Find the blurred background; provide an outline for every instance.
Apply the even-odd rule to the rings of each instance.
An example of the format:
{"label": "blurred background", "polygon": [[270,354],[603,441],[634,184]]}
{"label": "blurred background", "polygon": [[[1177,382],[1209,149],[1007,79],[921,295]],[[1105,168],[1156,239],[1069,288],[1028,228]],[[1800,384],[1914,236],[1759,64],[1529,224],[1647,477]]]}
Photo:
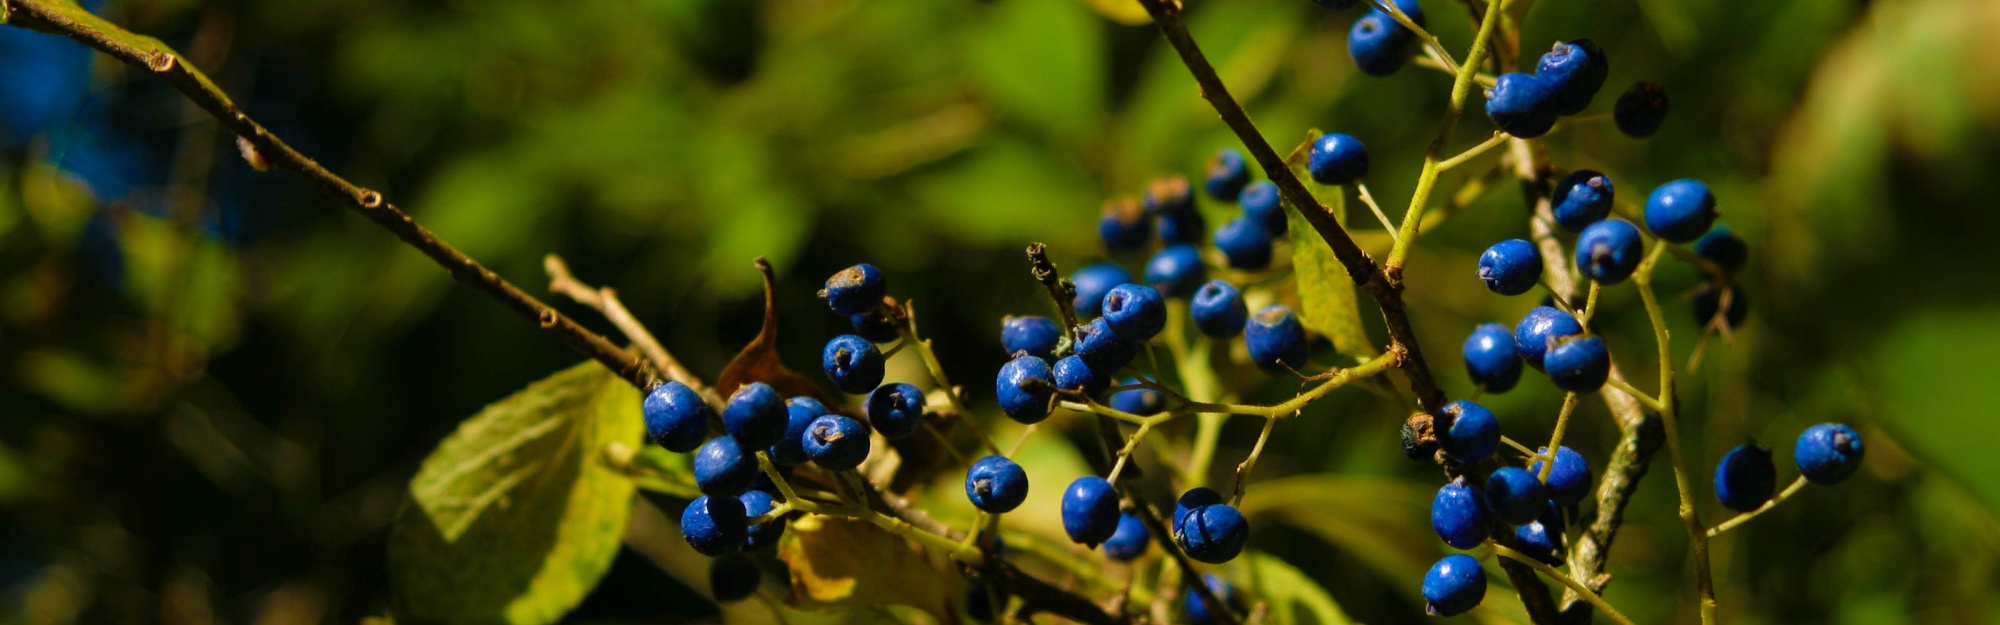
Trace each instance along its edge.
{"label": "blurred background", "polygon": [[[381,190],[447,241],[537,293],[543,254],[562,254],[584,280],[612,287],[695,372],[712,377],[758,329],[757,256],[771,258],[780,276],[780,345],[793,367],[810,371],[823,338],[847,330],[809,296],[826,275],[861,260],[883,267],[956,378],[977,390],[999,365],[998,318],[1047,310],[1020,250],[1041,240],[1068,269],[1101,258],[1094,233],[1099,203],[1167,172],[1194,175],[1210,153],[1235,144],[1160,37],[1125,0],[595,0],[103,1],[85,4],[116,22],[176,46],[282,138],[358,183]],[[0,623],[338,623],[385,613],[384,538],[417,462],[459,421],[518,388],[581,360],[372,225],[287,175],[251,171],[225,132],[163,84],[54,36],[0,29],[0,565]],[[1626,204],[1668,179],[1699,177],[1716,190],[1725,222],[1751,242],[1750,320],[1727,340],[1702,336],[1690,310],[1696,272],[1674,263],[1660,277],[1680,361],[1701,345],[1700,366],[1684,380],[1684,438],[1710,523],[1722,518],[1705,481],[1720,453],[1751,438],[1772,446],[1788,482],[1792,437],[1814,422],[1850,422],[1870,445],[1863,471],[1843,486],[1813,488],[1714,545],[1723,614],[1733,623],[2000,623],[2000,382],[2000,210],[2000,3],[1974,0],[1731,2],[1720,0],[1538,0],[1523,30],[1523,63],[1557,40],[1589,37],[1605,45],[1612,71],[1593,113],[1638,79],[1663,83],[1673,108],[1657,137],[1634,141],[1607,123],[1574,125],[1546,140],[1557,166],[1610,172]],[[1364,623],[1420,620],[1417,580],[1443,549],[1424,522],[1437,468],[1403,460],[1394,439],[1402,410],[1373,396],[1344,391],[1284,425],[1257,473],[1320,495],[1269,503],[1253,544],[1300,568]],[[1373,151],[1369,184],[1393,215],[1405,204],[1450,88],[1448,75],[1415,66],[1382,80],[1356,73],[1344,40],[1359,10],[1332,12],[1304,0],[1190,0],[1190,27],[1274,145],[1294,146],[1310,127],[1356,134]],[[1505,181],[1425,238],[1408,275],[1414,320],[1449,393],[1471,392],[1454,350],[1478,322],[1517,320],[1535,301],[1491,296],[1472,277],[1479,250],[1527,231],[1522,195]],[[1609,600],[1641,622],[1690,622],[1694,613],[1670,472],[1656,463],[1612,552]],[[697,567],[661,567],[628,551],[569,621],[682,623],[719,619]],[[1618,359],[1636,380],[1652,380],[1650,332],[1632,290],[1609,289],[1600,319]],[[1525,441],[1548,432],[1561,395],[1534,380],[1485,401]],[[1566,441],[1600,465],[1618,435],[1600,402],[1586,401]],[[1472,27],[1459,3],[1423,0],[1432,29],[1461,57]],[[1255,439],[1255,422],[1228,429],[1217,465],[1231,468]],[[1289,384],[1249,379],[1248,400],[1284,398]],[[1474,112],[1453,145],[1472,146],[1492,129]],[[1481,165],[1445,175],[1440,193],[1456,191]]]}

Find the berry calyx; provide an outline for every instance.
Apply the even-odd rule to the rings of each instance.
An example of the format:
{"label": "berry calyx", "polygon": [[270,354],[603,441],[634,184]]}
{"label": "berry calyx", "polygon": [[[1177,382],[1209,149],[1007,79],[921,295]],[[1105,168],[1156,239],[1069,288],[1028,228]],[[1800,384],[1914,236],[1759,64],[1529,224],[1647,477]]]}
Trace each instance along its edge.
{"label": "berry calyx", "polygon": [[1439,561],[1426,573],[1422,583],[1422,594],[1427,602],[1426,611],[1430,614],[1438,616],[1453,616],[1470,610],[1482,601],[1486,591],[1486,575],[1477,560],[1464,554],[1449,554]]}
{"label": "berry calyx", "polygon": [[1522,73],[1506,73],[1498,77],[1494,86],[1486,90],[1486,112],[1501,131],[1518,138],[1535,138],[1547,133],[1556,121],[1558,114],[1555,89],[1550,82],[1534,75]]}
{"label": "berry calyx", "polygon": [[1003,456],[988,455],[973,463],[967,472],[964,485],[967,496],[974,506],[985,512],[996,514],[1010,512],[1023,503],[1028,493],[1029,483],[1023,467]]}
{"label": "berry calyx", "polygon": [[1312,142],[1308,156],[1308,171],[1313,180],[1321,184],[1335,186],[1352,184],[1368,173],[1369,159],[1364,145],[1357,137],[1343,133],[1327,133]]}
{"label": "berry calyx", "polygon": [[1305,366],[1309,355],[1309,349],[1304,327],[1289,307],[1274,304],[1266,307],[1251,317],[1244,331],[1246,346],[1252,361],[1261,369],[1268,373],[1275,374],[1298,371]]}
{"label": "berry calyx", "polygon": [[694,390],[677,381],[668,381],[653,387],[642,401],[642,415],[650,440],[673,452],[683,454],[700,446],[706,436],[710,422],[716,418],[715,412]]}
{"label": "berry calyx", "polygon": [[1727,507],[1742,512],[1752,511],[1760,507],[1772,497],[1776,487],[1776,473],[1771,451],[1767,448],[1752,443],[1733,448],[1722,457],[1715,471],[1713,483],[1717,498]]}
{"label": "berry calyx", "polygon": [[892,383],[880,386],[869,394],[864,404],[865,413],[871,426],[889,440],[899,440],[909,437],[922,422],[927,400],[922,390],[913,385],[905,383]]}
{"label": "berry calyx", "polygon": [[[1557,451],[1545,485],[1550,499],[1558,504],[1567,506],[1579,503],[1588,496],[1592,481],[1591,470],[1586,459],[1579,453],[1567,446],[1560,446]],[[1528,468],[1529,472],[1539,476],[1543,465],[1541,460],[1537,460]],[[1547,454],[1547,447],[1541,447],[1537,453]]]}
{"label": "berry calyx", "polygon": [[1615,190],[1611,177],[1592,170],[1578,170],[1565,177],[1554,186],[1551,197],[1553,216],[1560,226],[1572,232],[1578,232],[1609,215],[1615,200]]}
{"label": "berry calyx", "polygon": [[1102,544],[1102,548],[1107,557],[1115,561],[1130,562],[1144,555],[1151,541],[1150,534],[1142,520],[1134,514],[1125,513],[1120,515],[1116,530],[1111,537]]}
{"label": "berry calyx", "polygon": [[842,470],[854,468],[867,458],[870,450],[869,436],[864,426],[855,420],[837,414],[828,414],[817,418],[809,426],[802,442],[807,456],[813,463],[830,470]]}
{"label": "berry calyx", "polygon": [[1484,489],[1489,506],[1497,519],[1511,525],[1522,525],[1535,520],[1541,513],[1549,500],[1542,482],[1533,474],[1521,468],[1509,466],[1497,469],[1489,475]]}
{"label": "berry calyx", "polygon": [[1614,108],[1614,121],[1622,133],[1635,138],[1649,137],[1657,131],[1668,112],[1669,100],[1662,87],[1658,83],[1638,82],[1630,86],[1618,99]]}
{"label": "berry calyx", "polygon": [[1023,355],[1016,357],[1001,367],[996,382],[996,398],[1004,413],[1017,422],[1028,424],[1038,423],[1048,417],[1055,389],[1052,371],[1046,362],[1033,356]]}
{"label": "berry calyx", "polygon": [[1590,225],[1583,230],[1576,243],[1575,260],[1582,273],[1600,284],[1609,285],[1621,283],[1631,275],[1639,264],[1644,254],[1643,244],[1637,227],[1621,219],[1607,219]]}
{"label": "berry calyx", "polygon": [[741,550],[747,535],[747,518],[744,505],[736,497],[715,495],[703,495],[690,502],[681,515],[681,527],[684,539],[699,553],[712,557]]}
{"label": "berry calyx", "polygon": [[1194,245],[1182,243],[1165,246],[1148,261],[1145,271],[1145,282],[1167,297],[1174,298],[1188,297],[1207,280],[1206,269],[1202,263],[1198,249]]}
{"label": "berry calyx", "polygon": [[1605,384],[1608,378],[1610,362],[1608,351],[1601,337],[1591,336],[1579,338],[1560,339],[1550,346],[1544,362],[1547,373],[1556,386],[1565,390],[1581,394],[1596,392]]}
{"label": "berry calyx", "polygon": [[870,264],[861,263],[840,271],[827,279],[825,286],[819,293],[819,297],[825,301],[834,312],[843,315],[854,315],[864,313],[878,305],[886,294],[886,279],[880,270]]}
{"label": "berry calyx", "polygon": [[1247,307],[1239,290],[1227,282],[1219,280],[1211,280],[1198,289],[1191,298],[1190,313],[1196,327],[1203,334],[1211,338],[1226,339],[1242,332],[1248,316]]}
{"label": "berry calyx", "polygon": [[1083,267],[1073,274],[1070,279],[1075,288],[1076,294],[1073,305],[1078,315],[1085,317],[1096,317],[1103,298],[1115,285],[1134,283],[1132,275],[1122,267],[1109,263],[1098,263]]}
{"label": "berry calyx", "polygon": [[752,382],[738,387],[726,405],[722,417],[726,431],[745,448],[753,450],[770,446],[782,440],[788,421],[788,412],[783,398],[773,387],[761,382]]}
{"label": "berry calyx", "polygon": [[1539,281],[1542,273],[1542,260],[1539,250],[1530,242],[1523,239],[1508,239],[1495,244],[1487,249],[1481,256],[1478,263],[1478,276],[1487,288],[1494,293],[1509,296],[1522,294],[1534,288]]}
{"label": "berry calyx", "polygon": [[1677,243],[1688,243],[1696,240],[1708,231],[1716,217],[1715,198],[1704,183],[1689,178],[1666,183],[1656,188],[1649,197],[1645,209],[1646,227],[1662,239]]}
{"label": "berry calyx", "polygon": [[1808,481],[1818,484],[1834,484],[1845,480],[1858,468],[1864,457],[1865,450],[1859,434],[1847,425],[1835,423],[1824,423],[1810,427],[1800,435],[1795,446],[1794,458],[1799,471]]}
{"label": "berry calyx", "polygon": [[1469,550],[1484,542],[1490,534],[1493,519],[1482,494],[1470,486],[1462,475],[1440,488],[1434,498],[1431,510],[1431,520],[1434,530],[1443,541],[1456,549]]}
{"label": "berry calyx", "polygon": [[735,496],[746,491],[759,473],[758,464],[753,454],[747,454],[733,437],[721,436],[704,443],[695,453],[692,463],[693,474],[699,490],[705,494]]}
{"label": "berry calyx", "polygon": [[1230,148],[1219,150],[1208,162],[1203,184],[1205,190],[1211,197],[1224,202],[1236,202],[1242,191],[1249,182],[1250,176],[1244,156],[1240,151]]}
{"label": "berry calyx", "polygon": [[1506,392],[1514,388],[1520,378],[1523,367],[1513,333],[1499,323],[1486,323],[1476,328],[1467,338],[1462,347],[1462,354],[1469,376],[1487,392],[1496,394]]}
{"label": "berry calyx", "polygon": [[1150,340],[1164,328],[1167,314],[1165,301],[1159,290],[1141,285],[1127,284],[1114,287],[1106,294],[1101,307],[1103,318],[1113,334],[1125,341],[1140,343]]}
{"label": "berry calyx", "polygon": [[1567,312],[1548,306],[1540,306],[1530,311],[1515,328],[1516,345],[1523,362],[1541,371],[1544,366],[1544,359],[1551,341],[1557,338],[1583,333],[1582,325]]}
{"label": "berry calyx", "polygon": [[823,349],[822,358],[823,369],[829,380],[842,391],[851,394],[862,394],[868,392],[880,384],[884,375],[884,359],[878,348],[871,342],[857,335],[840,335],[829,341]]}
{"label": "berry calyx", "polygon": [[1444,406],[1441,412],[1451,417],[1450,426],[1441,439],[1442,447],[1453,460],[1465,464],[1473,464],[1484,460],[1492,455],[1499,445],[1501,433],[1497,419],[1491,411],[1480,405],[1466,400],[1458,400]]}
{"label": "berry calyx", "polygon": [[1118,495],[1110,483],[1101,477],[1085,476],[1074,480],[1065,491],[1061,501],[1061,514],[1065,531],[1072,541],[1094,547],[1111,537],[1116,531],[1119,518]]}
{"label": "berry calyx", "polygon": [[1204,563],[1219,564],[1231,560],[1240,554],[1250,536],[1247,519],[1234,507],[1220,502],[1191,510],[1183,519],[1180,530],[1174,537],[1177,543],[1190,558]]}

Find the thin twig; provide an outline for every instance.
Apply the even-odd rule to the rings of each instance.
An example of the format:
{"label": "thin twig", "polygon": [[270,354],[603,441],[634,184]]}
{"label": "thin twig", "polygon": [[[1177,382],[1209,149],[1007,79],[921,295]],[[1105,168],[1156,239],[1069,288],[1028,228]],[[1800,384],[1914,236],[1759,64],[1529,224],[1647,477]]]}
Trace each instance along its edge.
{"label": "thin twig", "polygon": [[1389,233],[1393,241],[1401,241],[1397,233],[1396,226],[1373,197],[1365,183],[1357,181],[1356,186],[1359,198],[1368,206],[1384,227],[1385,231]]}
{"label": "thin twig", "polygon": [[641,322],[624,307],[611,288],[594,288],[576,278],[562,258],[555,254],[547,254],[544,260],[544,270],[550,277],[549,291],[566,296],[583,305],[599,311],[632,342],[669,379],[677,381],[698,391],[708,390],[702,382],[669,353]]}
{"label": "thin twig", "polygon": [[1507,142],[1510,136],[1497,131],[1488,140],[1440,162],[1437,169],[1440,173],[1448,171],[1472,159],[1477,157],[1494,148]]}
{"label": "thin twig", "polygon": [[1795,494],[1809,483],[1804,476],[1799,476],[1785,489],[1761,506],[1754,510],[1742,513],[1723,522],[1708,530],[1707,537],[1713,538],[1743,524],[1780,504]]}
{"label": "thin twig", "polygon": [[1596,593],[1545,564],[1505,546],[1494,545],[1495,554],[1507,560],[1527,565],[1543,575],[1561,582],[1575,592],[1579,592],[1588,601],[1602,611],[1616,622],[1625,625],[1634,625],[1633,621],[1623,615]]}

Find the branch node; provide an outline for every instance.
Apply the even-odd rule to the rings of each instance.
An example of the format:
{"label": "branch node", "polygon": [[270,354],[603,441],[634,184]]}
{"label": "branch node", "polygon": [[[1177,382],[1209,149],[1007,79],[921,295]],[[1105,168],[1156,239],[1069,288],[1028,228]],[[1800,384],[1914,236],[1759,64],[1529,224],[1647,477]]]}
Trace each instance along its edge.
{"label": "branch node", "polygon": [[170,53],[156,49],[146,60],[146,64],[149,69],[154,72],[163,74],[172,71],[178,64],[176,56]]}

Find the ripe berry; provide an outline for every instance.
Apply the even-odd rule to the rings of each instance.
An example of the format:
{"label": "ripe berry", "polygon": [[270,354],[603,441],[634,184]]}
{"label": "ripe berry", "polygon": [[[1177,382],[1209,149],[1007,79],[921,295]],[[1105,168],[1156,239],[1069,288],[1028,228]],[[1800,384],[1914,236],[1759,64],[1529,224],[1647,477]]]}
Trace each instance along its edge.
{"label": "ripe berry", "polygon": [[1197,211],[1190,209],[1185,211],[1163,213],[1157,216],[1157,228],[1162,242],[1167,245],[1200,243],[1206,228],[1205,218]]}
{"label": "ripe berry", "polygon": [[1562,566],[1566,551],[1564,536],[1565,526],[1561,510],[1552,502],[1544,508],[1543,513],[1533,522],[1515,527],[1514,531],[1523,553],[1552,566]]}
{"label": "ripe berry", "polygon": [[1116,286],[1107,293],[1101,307],[1103,318],[1112,332],[1119,338],[1131,342],[1142,343],[1151,339],[1163,329],[1166,322],[1166,305],[1160,291],[1141,285],[1128,284]]}
{"label": "ripe berry", "polygon": [[1108,539],[1115,533],[1119,519],[1118,496],[1111,484],[1104,479],[1096,476],[1085,476],[1074,480],[1065,491],[1061,501],[1061,512],[1064,528],[1068,536],[1075,542],[1094,547]]}
{"label": "ripe berry", "polygon": [[1159,251],[1148,261],[1145,272],[1145,282],[1165,295],[1176,298],[1189,296],[1207,280],[1206,270],[1202,263],[1198,249],[1193,245],[1182,243],[1167,246]]}
{"label": "ripe berry", "polygon": [[1170,175],[1157,178],[1150,182],[1143,197],[1145,211],[1157,215],[1173,213],[1194,212],[1193,197],[1190,185],[1186,178],[1178,175]]}
{"label": "ripe berry", "polygon": [[865,426],[854,420],[841,415],[829,414],[815,419],[808,428],[803,440],[803,446],[807,456],[814,463],[829,470],[842,470],[854,468],[867,458],[870,450],[870,442]]}
{"label": "ripe berry", "polygon": [[1560,337],[1581,334],[1583,329],[1579,322],[1567,312],[1548,306],[1540,306],[1530,311],[1515,328],[1516,346],[1524,362],[1539,370],[1543,369],[1543,361],[1551,340]]}
{"label": "ripe berry", "polygon": [[1247,520],[1235,507],[1225,504],[1217,503],[1194,509],[1182,520],[1181,529],[1174,537],[1178,545],[1194,560],[1212,564],[1228,562],[1239,555],[1247,542],[1249,531]]}
{"label": "ripe berry", "polygon": [[[1591,470],[1585,458],[1579,453],[1567,446],[1559,446],[1545,486],[1551,500],[1560,505],[1571,505],[1581,502],[1589,493],[1592,479]],[[1542,468],[1542,461],[1538,460],[1529,467],[1529,472],[1539,476]],[[1538,453],[1547,453],[1546,447],[1538,448]]]}
{"label": "ripe berry", "polygon": [[1008,316],[1003,319],[1000,340],[1005,353],[1011,356],[1024,351],[1031,355],[1045,359],[1053,359],[1063,333],[1059,324],[1050,318],[1038,316]]}
{"label": "ripe berry", "polygon": [[726,603],[741,600],[755,593],[761,581],[761,575],[752,559],[739,554],[728,554],[722,557],[711,559],[709,569],[712,596],[718,601]]}
{"label": "ripe berry", "polygon": [[1585,110],[1604,82],[1608,72],[1608,62],[1600,47],[1588,39],[1580,39],[1555,45],[1551,51],[1540,58],[1536,71],[1537,76],[1549,82],[1555,90],[1555,103],[1557,112],[1562,115],[1573,115]]}
{"label": "ripe berry", "polygon": [[1621,131],[1631,137],[1642,138],[1650,136],[1657,131],[1669,109],[1669,100],[1662,87],[1656,83],[1638,82],[1629,87],[1616,102],[1614,109],[1614,121]]}
{"label": "ripe berry", "polygon": [[1152,234],[1153,223],[1138,200],[1128,197],[1119,197],[1106,202],[1103,208],[1099,223],[1099,236],[1106,250],[1114,253],[1140,249],[1146,246]]}
{"label": "ripe berry", "polygon": [[685,539],[699,553],[712,557],[741,550],[747,536],[747,518],[744,505],[736,497],[704,495],[693,500],[684,510],[681,517],[681,528]]}
{"label": "ripe berry", "polygon": [[1456,549],[1467,550],[1479,546],[1491,533],[1492,518],[1482,495],[1468,484],[1462,475],[1440,488],[1434,499],[1431,510],[1431,520],[1434,530],[1443,541]]}
{"label": "ripe berry", "polygon": [[1581,231],[1589,225],[1605,218],[1614,206],[1614,185],[1610,177],[1594,170],[1578,170],[1570,174],[1556,184],[1552,192],[1553,215],[1559,225],[1573,232]]}
{"label": "ripe berry", "polygon": [[1607,349],[1601,337],[1591,336],[1582,338],[1560,339],[1550,346],[1545,359],[1546,371],[1556,386],[1567,391],[1585,394],[1597,391],[1604,385],[1608,377],[1610,360]]}
{"label": "ripe berry", "polygon": [[865,263],[861,263],[841,271],[828,278],[824,289],[819,292],[819,297],[824,300],[834,312],[844,315],[860,314],[879,305],[886,294],[886,279],[875,266]]}
{"label": "ripe berry", "polygon": [[823,405],[812,397],[801,396],[792,398],[786,402],[787,416],[787,425],[783,437],[767,450],[772,462],[780,466],[797,466],[809,461],[804,448],[803,439],[810,424],[819,417],[827,414]]}
{"label": "ripe berry", "polygon": [[653,387],[642,401],[642,414],[650,439],[672,452],[685,453],[698,447],[706,436],[710,422],[715,419],[715,413],[694,390],[679,382],[669,381]]}
{"label": "ripe berry", "polygon": [[968,499],[979,509],[988,513],[999,514],[1012,511],[1024,501],[1030,486],[1023,467],[1003,456],[988,455],[973,463],[967,473],[964,486]]}
{"label": "ripe berry", "polygon": [[1328,133],[1313,141],[1309,151],[1308,168],[1310,175],[1316,182],[1326,185],[1350,185],[1365,175],[1369,166],[1369,159],[1364,145],[1357,137],[1343,133]]}
{"label": "ripe berry", "polygon": [[[1213,574],[1202,574],[1202,582],[1218,600],[1224,604],[1221,608],[1234,613],[1242,612],[1241,600],[1235,588],[1223,579]],[[1217,611],[1212,609],[1202,598],[1202,594],[1189,588],[1184,594],[1183,608],[1191,625],[1213,625]]]}
{"label": "ripe berry", "polygon": [[908,437],[922,422],[926,404],[926,397],[921,389],[906,383],[890,383],[878,387],[868,395],[864,405],[866,415],[873,428],[889,440],[898,440]]}
{"label": "ripe berry", "polygon": [[1079,392],[1089,397],[1097,397],[1110,383],[1109,377],[1099,373],[1089,365],[1089,362],[1079,355],[1071,355],[1056,361],[1052,368],[1053,379],[1057,389]]}
{"label": "ripe berry", "polygon": [[1183,493],[1177,500],[1171,527],[1172,534],[1179,535],[1183,533],[1185,520],[1194,510],[1204,507],[1223,503],[1225,499],[1216,491],[1206,487],[1195,487]]}
{"label": "ripe berry", "polygon": [[1111,329],[1107,320],[1101,317],[1075,329],[1077,338],[1073,346],[1077,355],[1089,363],[1092,371],[1108,376],[1131,362],[1137,356],[1139,344],[1122,339]]}
{"label": "ripe berry", "polygon": [[[1158,413],[1164,409],[1164,398],[1162,394],[1152,389],[1138,388],[1140,389],[1125,390],[1112,394],[1109,400],[1110,407],[1116,410],[1142,416],[1149,416]],[[1128,378],[1120,384],[1135,385],[1139,382],[1134,378]]]}
{"label": "ripe berry", "polygon": [[1834,423],[1823,423],[1809,428],[1800,435],[1795,446],[1795,461],[1800,472],[1808,480],[1817,484],[1833,484],[1843,481],[1857,469],[1864,457],[1864,448],[1859,434],[1847,425]]}
{"label": "ripe berry", "polygon": [[773,388],[763,382],[752,382],[741,386],[733,393],[723,412],[722,417],[726,431],[744,447],[752,450],[768,447],[782,439],[788,422],[788,414],[783,397]]}
{"label": "ripe berry", "polygon": [[1542,260],[1539,250],[1531,243],[1523,239],[1508,239],[1495,244],[1487,249],[1480,257],[1478,265],[1478,275],[1488,289],[1495,293],[1509,296],[1522,294],[1532,289],[1540,279],[1542,271]]}
{"label": "ripe berry", "polygon": [[849,319],[855,334],[875,343],[886,343],[894,341],[900,337],[900,328],[896,320],[889,315],[885,309],[877,308],[861,314],[851,315]]}
{"label": "ripe berry", "polygon": [[1637,227],[1621,219],[1608,219],[1592,224],[1584,229],[1576,242],[1575,260],[1580,270],[1591,279],[1605,285],[1618,284],[1630,276],[1637,267],[1644,254],[1643,244]]}
{"label": "ripe berry", "polygon": [[1664,184],[1654,190],[1648,200],[1645,209],[1645,219],[1648,229],[1661,238],[1676,243],[1690,243],[1708,231],[1717,215],[1714,198],[1705,184],[1691,179],[1681,179]]}
{"label": "ripe berry", "polygon": [[1224,255],[1230,267],[1250,271],[1260,271],[1269,267],[1272,259],[1272,237],[1258,220],[1245,216],[1228,221],[1213,236],[1215,245]]}
{"label": "ripe berry", "polygon": [[1243,154],[1236,149],[1226,148],[1221,150],[1209,160],[1204,181],[1204,188],[1212,198],[1225,202],[1236,202],[1249,180],[1249,172]]}
{"label": "ripe berry", "polygon": [[1109,263],[1099,263],[1083,267],[1073,274],[1070,279],[1075,287],[1076,297],[1073,304],[1077,314],[1086,317],[1098,316],[1100,305],[1105,294],[1114,286],[1134,282],[1130,273],[1120,266]]}
{"label": "ripe berry", "polygon": [[829,379],[838,388],[846,393],[857,394],[867,393],[880,384],[884,375],[884,357],[873,343],[857,335],[840,335],[829,341],[823,349],[822,366]]}
{"label": "ripe berry", "polygon": [[1307,339],[1304,328],[1289,307],[1273,304],[1261,310],[1249,320],[1244,332],[1246,346],[1253,362],[1266,372],[1274,374],[1300,370],[1305,365],[1309,356]]}
{"label": "ripe berry", "polygon": [[1129,562],[1135,560],[1146,552],[1150,542],[1150,535],[1141,518],[1131,514],[1120,514],[1115,533],[1103,543],[1102,548],[1107,557],[1120,562]]}
{"label": "ripe berry", "polygon": [[[785,523],[780,517],[768,521],[750,524],[747,530],[743,551],[757,551],[775,547],[785,528]],[[775,507],[773,495],[766,490],[748,490],[739,497],[745,508],[745,513],[748,518],[754,518],[770,513]]]}
{"label": "ripe berry", "polygon": [[747,490],[759,472],[758,464],[753,454],[746,454],[733,437],[721,436],[704,443],[695,453],[692,463],[695,480],[700,491],[706,494],[736,496]]}
{"label": "ripe berry", "polygon": [[1477,560],[1464,554],[1449,554],[1439,561],[1426,573],[1422,585],[1422,593],[1427,602],[1426,610],[1430,614],[1438,616],[1453,616],[1470,610],[1482,601],[1486,591],[1486,575]]}
{"label": "ripe berry", "polygon": [[1516,386],[1522,371],[1522,365],[1513,334],[1503,325],[1496,323],[1486,323],[1476,328],[1468,337],[1462,347],[1463,357],[1469,376],[1488,393],[1504,393]]}
{"label": "ripe berry", "polygon": [[1509,466],[1494,470],[1489,476],[1485,488],[1487,501],[1496,518],[1511,525],[1521,525],[1535,520],[1549,501],[1543,484],[1535,475],[1521,468]]}
{"label": "ripe berry", "polygon": [[1517,138],[1535,138],[1547,133],[1557,119],[1556,91],[1550,82],[1534,75],[1522,73],[1507,73],[1500,76],[1493,87],[1486,91],[1486,113],[1502,131]]}
{"label": "ripe berry", "polygon": [[[1696,321],[1704,326],[1712,323],[1721,307],[1724,289],[1711,284],[1703,288],[1695,297],[1693,301]],[[1747,317],[1749,303],[1739,286],[1732,284],[1725,288],[1730,302],[1723,321],[1731,328],[1739,327]]]}
{"label": "ripe berry", "polygon": [[1478,404],[1464,400],[1457,400],[1445,406],[1441,412],[1452,417],[1450,428],[1440,437],[1443,448],[1457,462],[1468,464],[1480,462],[1492,455],[1500,443],[1500,428],[1494,413]]}
{"label": "ripe berry", "polygon": [[1411,54],[1410,46],[1413,35],[1387,14],[1378,10],[1371,10],[1353,23],[1348,36],[1348,50],[1357,67],[1363,74],[1379,77],[1391,75],[1400,70]]}
{"label": "ripe berry", "polygon": [[1048,417],[1055,387],[1051,369],[1045,361],[1032,356],[1022,355],[1011,360],[1000,369],[996,382],[996,398],[1003,410],[1010,418],[1025,424],[1038,423]]}
{"label": "ripe berry", "polygon": [[1226,339],[1242,332],[1248,316],[1246,305],[1238,289],[1225,281],[1211,280],[1202,286],[1191,298],[1190,312],[1195,325],[1203,334],[1211,338]]}
{"label": "ripe berry", "polygon": [[1733,273],[1741,269],[1748,260],[1747,244],[1729,228],[1725,226],[1716,226],[1697,240],[1693,245],[1693,250],[1697,255],[1714,263],[1726,273]]}
{"label": "ripe berry", "polygon": [[1278,189],[1274,183],[1267,180],[1252,183],[1243,190],[1239,200],[1244,216],[1254,219],[1265,226],[1267,232],[1274,236],[1286,234],[1288,227],[1287,217],[1283,210]]}
{"label": "ripe berry", "polygon": [[1714,488],[1718,498],[1725,506],[1737,511],[1746,512],[1759,508],[1772,497],[1776,486],[1775,466],[1769,449],[1753,443],[1739,446],[1726,453],[1718,464],[1713,479]]}

